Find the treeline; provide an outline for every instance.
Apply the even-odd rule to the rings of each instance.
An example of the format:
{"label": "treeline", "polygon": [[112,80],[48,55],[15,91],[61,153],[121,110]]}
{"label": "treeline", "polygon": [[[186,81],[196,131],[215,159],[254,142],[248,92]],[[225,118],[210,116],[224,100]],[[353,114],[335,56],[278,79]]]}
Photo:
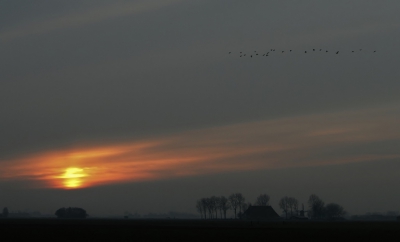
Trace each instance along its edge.
{"label": "treeline", "polygon": [[330,203],[326,205],[325,204],[322,199],[320,199],[317,195],[313,194],[309,196],[308,203],[309,208],[308,215],[310,218],[323,219],[338,219],[343,217],[347,213],[342,206],[336,203]]}
{"label": "treeline", "polygon": [[279,204],[280,209],[285,213],[286,220],[290,214],[290,218],[294,216],[300,216],[304,217],[307,212],[307,217],[315,219],[336,219],[341,218],[347,213],[341,205],[334,203],[330,203],[325,205],[324,201],[314,194],[310,194],[308,201],[308,210],[305,210],[303,204],[301,211],[299,208],[299,201],[295,198],[286,196],[280,199]]}
{"label": "treeline", "polygon": [[[336,219],[341,218],[347,213],[341,205],[334,203],[330,203],[325,205],[324,201],[314,194],[311,194],[308,200],[308,210],[305,210],[303,203],[301,208],[299,208],[299,201],[295,198],[286,196],[281,198],[279,202],[279,207],[285,215],[286,219],[296,217],[306,217],[314,219]],[[226,215],[229,210],[233,211],[235,219],[241,217],[248,207],[253,205],[250,203],[246,203],[245,197],[240,193],[234,193],[227,197],[223,196],[215,196],[198,199],[196,203],[196,209],[200,214],[202,219],[226,219]],[[259,206],[269,206],[270,196],[266,194],[260,194],[257,198],[254,205]]]}
{"label": "treeline", "polygon": [[[196,205],[196,209],[200,214],[202,219],[218,219],[218,215],[220,219],[226,219],[227,211],[232,210],[234,213],[235,219],[239,217],[240,218],[244,211],[246,211],[249,206],[251,206],[251,203],[246,203],[245,197],[240,193],[233,193],[227,198],[224,196],[214,196],[197,200]],[[258,196],[255,204],[258,206],[265,206],[269,205],[270,197],[266,194],[262,194]]]}

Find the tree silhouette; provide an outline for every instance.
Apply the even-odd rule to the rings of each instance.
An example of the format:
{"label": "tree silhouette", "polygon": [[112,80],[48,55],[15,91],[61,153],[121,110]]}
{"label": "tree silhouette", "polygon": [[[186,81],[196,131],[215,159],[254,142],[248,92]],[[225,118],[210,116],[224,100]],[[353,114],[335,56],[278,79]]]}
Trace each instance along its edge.
{"label": "tree silhouette", "polygon": [[341,218],[342,217],[346,214],[346,212],[342,206],[338,204],[334,203],[329,203],[331,204],[327,204],[325,207],[326,214],[329,219]]}
{"label": "tree silhouette", "polygon": [[297,215],[298,207],[298,201],[297,199],[293,197],[289,197],[287,201],[288,208],[290,209],[290,213],[292,217],[293,215],[293,209],[296,213]]}
{"label": "tree silhouette", "polygon": [[215,214],[215,219],[219,218],[218,217],[219,201],[219,197],[213,196],[210,199],[211,207],[213,211]]}
{"label": "tree silhouette", "polygon": [[260,206],[267,206],[269,205],[269,201],[270,199],[269,195],[265,194],[260,194],[257,198],[255,205]]}
{"label": "tree silhouette", "polygon": [[204,219],[207,219],[207,213],[208,207],[207,202],[208,204],[207,198],[203,198],[199,201],[201,201],[202,210],[204,214]]}
{"label": "tree silhouette", "polygon": [[230,204],[228,199],[224,196],[221,196],[219,201],[219,203],[220,201],[219,206],[224,215],[224,219],[226,219],[226,215],[227,209],[228,211],[231,207],[231,204]]}
{"label": "tree silhouette", "polygon": [[288,202],[289,204],[289,197],[285,196],[286,197],[281,198],[279,202],[279,207],[285,212],[286,218],[287,220],[287,214],[289,207]]}
{"label": "tree silhouette", "polygon": [[230,195],[228,199],[229,199],[231,205],[233,210],[234,210],[235,216],[235,220],[237,217],[237,209],[239,208],[241,214],[242,209],[242,205],[245,201],[245,199],[241,193],[234,193]]}
{"label": "tree silhouette", "polygon": [[324,203],[317,195],[313,194],[309,196],[308,204],[312,214],[312,217],[321,218],[323,214],[324,207]]}

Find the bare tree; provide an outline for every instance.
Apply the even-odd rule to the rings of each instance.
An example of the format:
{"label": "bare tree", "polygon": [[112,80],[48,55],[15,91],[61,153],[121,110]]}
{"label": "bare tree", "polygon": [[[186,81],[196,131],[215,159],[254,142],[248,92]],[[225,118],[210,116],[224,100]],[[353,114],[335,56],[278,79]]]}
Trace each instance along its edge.
{"label": "bare tree", "polygon": [[199,201],[201,201],[202,210],[204,214],[204,219],[207,219],[208,203],[207,198],[203,198]]}
{"label": "bare tree", "polygon": [[286,218],[287,220],[287,215],[289,206],[288,205],[289,197],[286,196],[282,198],[281,199],[279,202],[279,207],[285,212]]}
{"label": "bare tree", "polygon": [[324,205],[324,203],[317,195],[313,194],[309,197],[308,203],[312,216],[312,217],[316,217],[318,218],[322,217],[323,213]]}
{"label": "bare tree", "polygon": [[207,210],[209,215],[209,219],[213,219],[214,208],[214,204],[211,198],[206,198],[206,200]]}
{"label": "bare tree", "polygon": [[229,201],[226,197],[222,196],[220,198],[220,208],[222,212],[223,210],[224,215],[224,219],[226,219],[226,215],[227,209],[228,211],[231,207],[231,205]]}
{"label": "bare tree", "polygon": [[211,208],[215,214],[215,219],[219,218],[218,217],[218,211],[219,201],[219,197],[213,196],[210,198],[210,202]]}
{"label": "bare tree", "polygon": [[257,198],[255,205],[260,206],[267,206],[269,205],[269,201],[270,199],[269,195],[265,194],[260,194]]}
{"label": "bare tree", "polygon": [[293,209],[296,213],[298,209],[298,200],[296,198],[292,197],[288,197],[287,201],[287,205],[290,210],[290,213],[292,217],[293,215]]}
{"label": "bare tree", "polygon": [[235,218],[236,220],[237,216],[237,209],[240,208],[241,210],[241,205],[243,202],[244,201],[239,201],[239,194],[242,195],[239,193],[234,193],[230,195],[228,199],[229,199],[231,205],[233,210],[234,210]]}
{"label": "bare tree", "polygon": [[245,197],[240,193],[236,193],[238,204],[240,211],[241,214],[242,212],[243,205],[245,202]]}

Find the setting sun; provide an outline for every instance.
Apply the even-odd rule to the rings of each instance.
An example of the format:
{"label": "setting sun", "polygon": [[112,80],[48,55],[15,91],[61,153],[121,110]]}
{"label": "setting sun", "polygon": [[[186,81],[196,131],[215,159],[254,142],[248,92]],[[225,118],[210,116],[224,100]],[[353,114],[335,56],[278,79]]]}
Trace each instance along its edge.
{"label": "setting sun", "polygon": [[84,169],[71,167],[73,168],[67,168],[62,176],[58,177],[64,179],[63,185],[64,183],[65,188],[78,188],[82,186],[82,182],[83,182],[82,178],[87,177],[87,175],[84,171]]}

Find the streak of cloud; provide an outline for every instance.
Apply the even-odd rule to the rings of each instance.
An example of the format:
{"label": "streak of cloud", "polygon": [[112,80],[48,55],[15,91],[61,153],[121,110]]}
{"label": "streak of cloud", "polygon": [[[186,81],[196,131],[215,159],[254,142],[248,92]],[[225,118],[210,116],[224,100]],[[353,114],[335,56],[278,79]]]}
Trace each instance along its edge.
{"label": "streak of cloud", "polygon": [[182,0],[153,0],[149,1],[130,1],[118,2],[111,5],[93,8],[89,10],[58,17],[44,21],[35,22],[21,25],[20,26],[2,33],[0,33],[0,42],[7,42],[15,39],[37,34],[41,34],[53,31],[59,29],[75,27],[81,27],[85,25],[93,24],[104,20],[147,12],[152,11],[177,3],[184,1]]}
{"label": "streak of cloud", "polygon": [[47,151],[25,157],[18,157],[2,162],[4,168],[0,173],[0,178],[4,180],[32,180],[42,182],[40,186],[59,188],[67,188],[66,184],[72,182],[65,176],[67,169],[79,169],[82,173],[79,178],[73,177],[73,184],[80,184],[84,187],[115,183],[165,179],[177,177],[248,170],[267,169],[327,165],[369,161],[399,159],[400,155],[399,150],[391,150],[383,152],[379,150],[366,150],[367,146],[382,142],[400,141],[400,130],[396,127],[400,121],[400,106],[339,112],[246,123],[183,132],[174,135],[146,140],[91,147],[79,147],[71,149]]}

